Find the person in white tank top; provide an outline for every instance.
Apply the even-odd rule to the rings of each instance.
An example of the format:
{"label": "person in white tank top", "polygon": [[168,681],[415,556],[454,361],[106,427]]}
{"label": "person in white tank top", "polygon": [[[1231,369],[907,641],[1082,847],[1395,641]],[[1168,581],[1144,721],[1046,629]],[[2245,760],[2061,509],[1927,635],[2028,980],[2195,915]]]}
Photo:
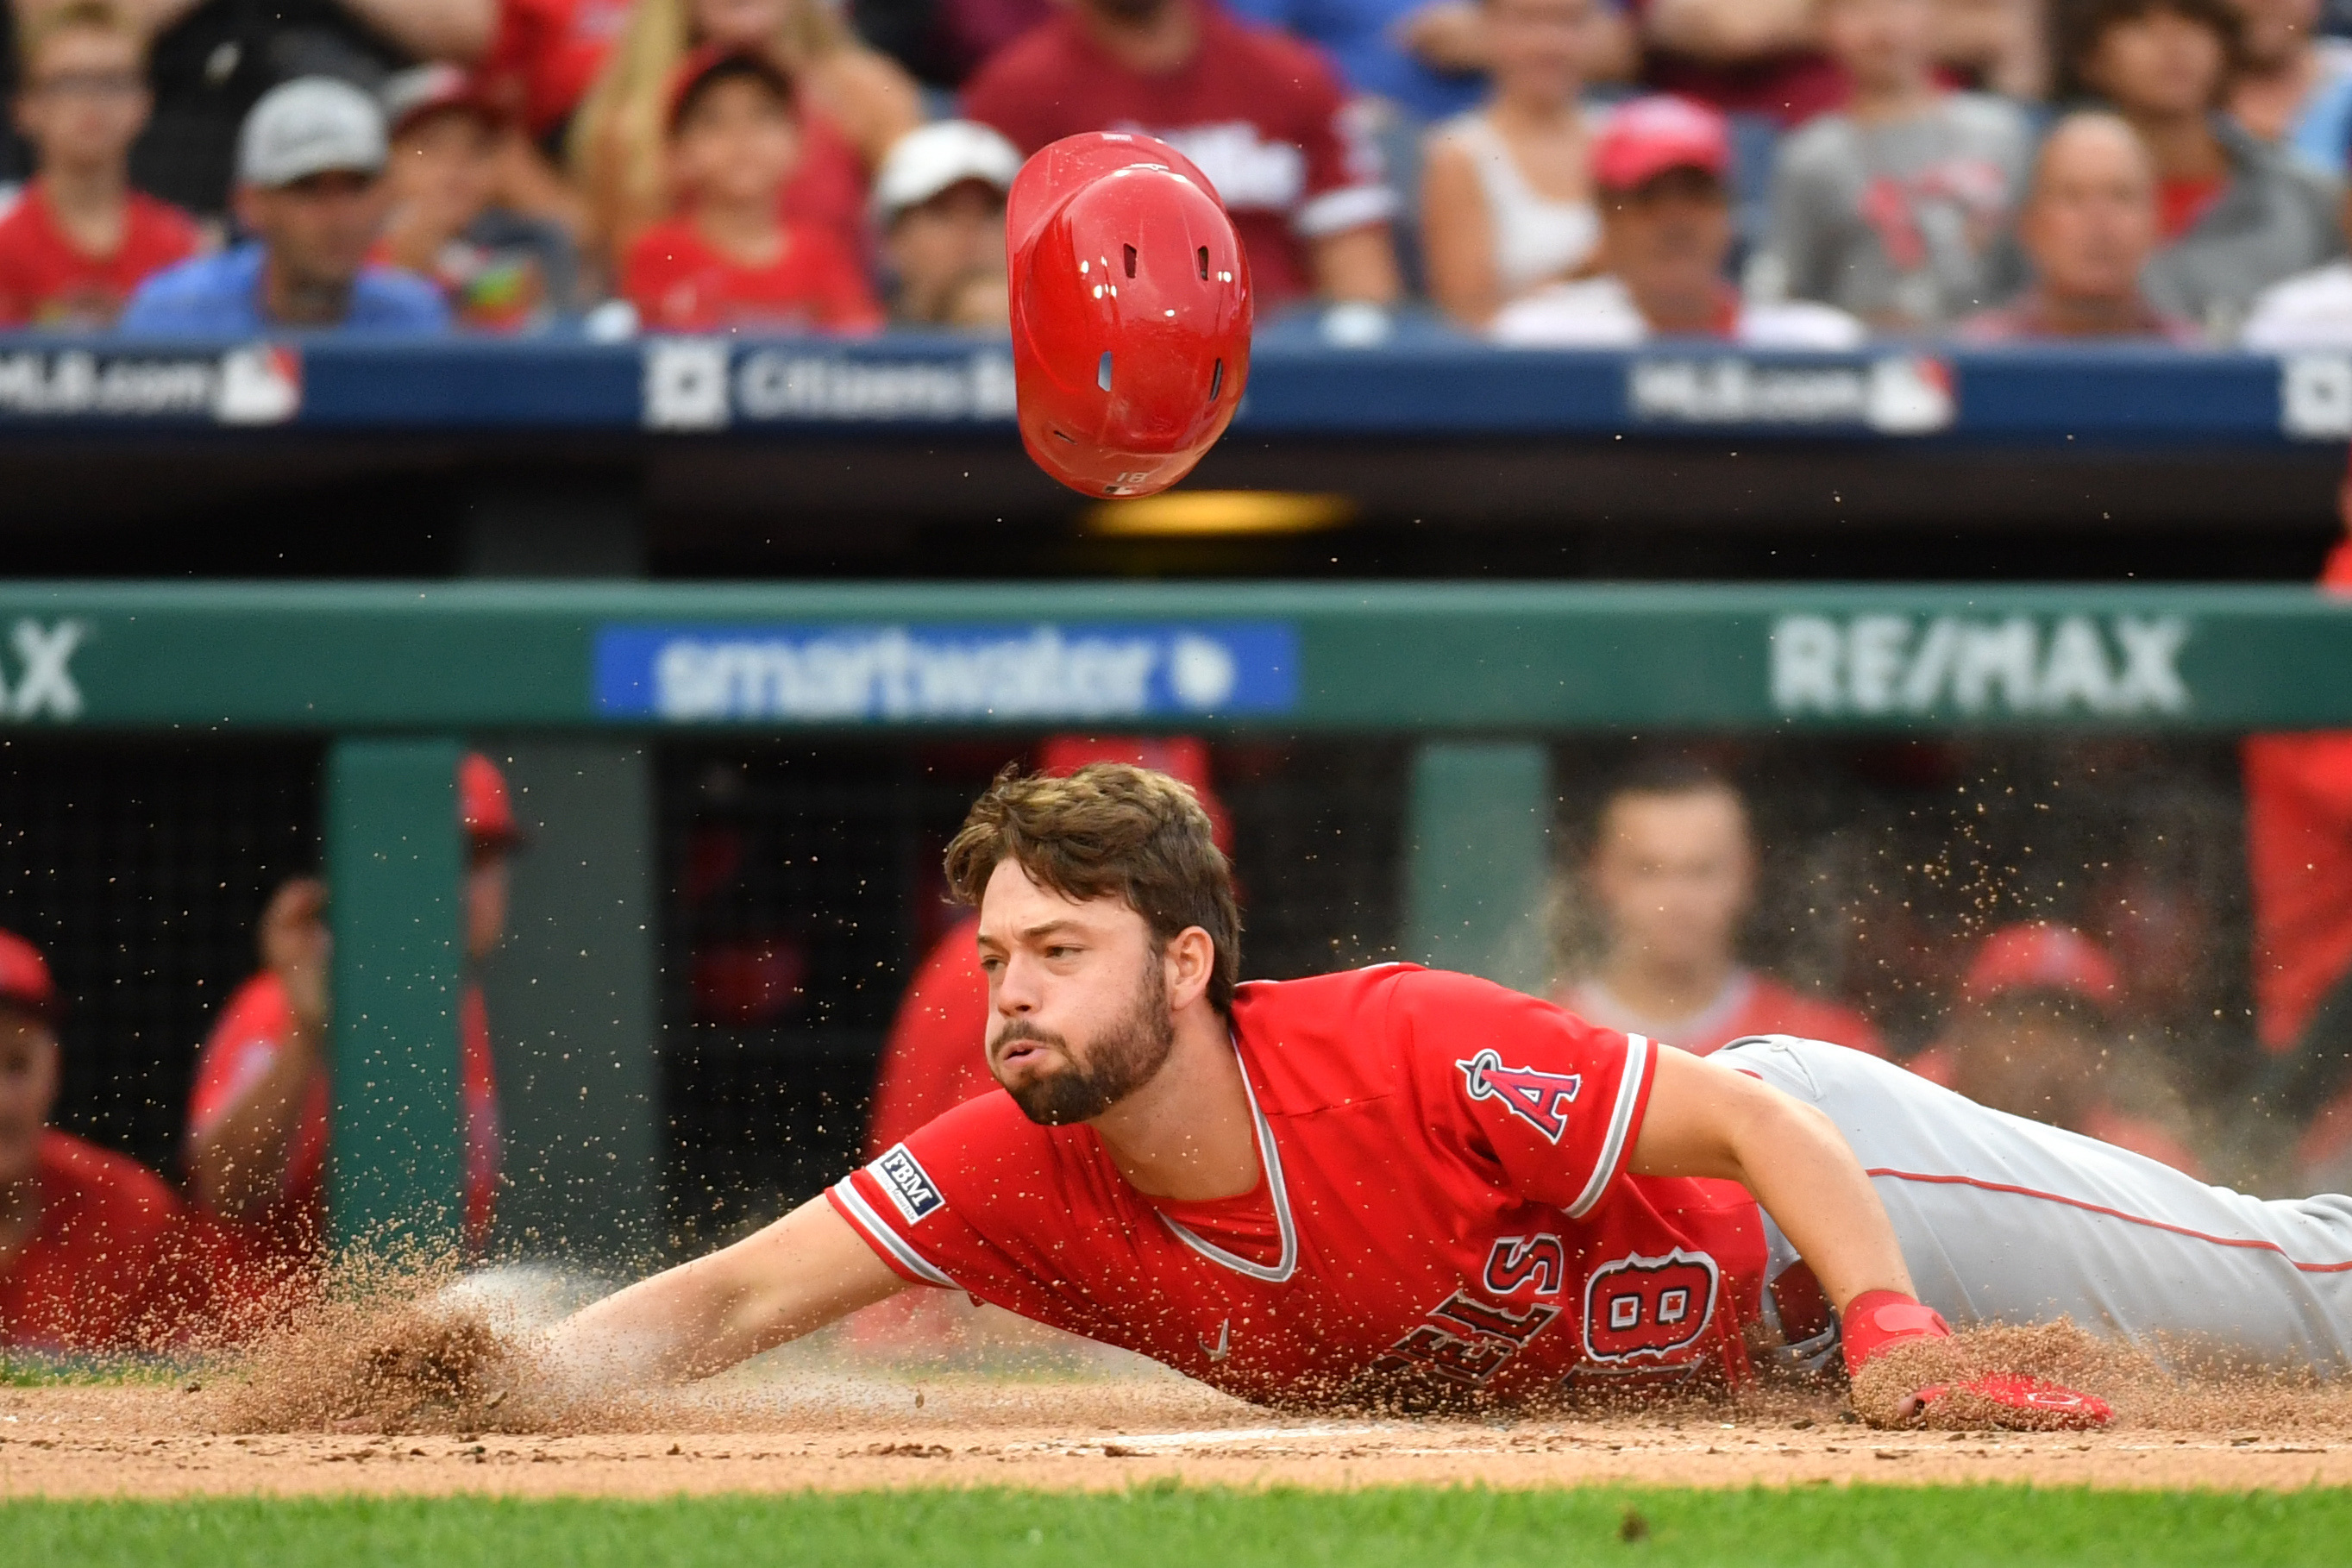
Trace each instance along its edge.
{"label": "person in white tank top", "polygon": [[1481,331],[1503,306],[1535,289],[1579,275],[1591,261],[1600,236],[1587,165],[1587,131],[1579,98],[1597,18],[1596,0],[1480,0],[1491,42],[1493,91],[1482,108],[1440,125],[1429,137],[1423,184],[1423,238],[1431,297],[1458,325]]}

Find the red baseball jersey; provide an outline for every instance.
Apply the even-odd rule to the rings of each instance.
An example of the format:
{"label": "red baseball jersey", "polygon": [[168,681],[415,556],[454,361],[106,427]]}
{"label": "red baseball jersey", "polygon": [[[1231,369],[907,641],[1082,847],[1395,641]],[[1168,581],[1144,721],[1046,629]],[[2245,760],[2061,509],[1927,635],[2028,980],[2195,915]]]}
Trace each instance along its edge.
{"label": "red baseball jersey", "polygon": [[1625,1168],[1648,1102],[1658,1047],[1585,1023],[1549,1004],[1470,977],[1396,964],[1299,981],[1243,985],[1232,1026],[1254,1112],[1263,1179],[1252,1194],[1208,1204],[1151,1199],[1126,1183],[1092,1128],[1037,1126],[1001,1090],[951,1110],[829,1190],[830,1202],[895,1271],[1142,1354],[1238,1396],[1270,1404],[1502,1402],[1701,1378],[1742,1382],[1749,1372],[1742,1331],[1760,1300],[1767,1251],[1759,1209],[1736,1184],[1630,1176]]}
{"label": "red baseball jersey", "polygon": [[226,1236],[190,1216],[160,1177],[136,1162],[60,1131],[43,1132],[36,1155],[40,1213],[34,1233],[14,1255],[0,1258],[0,1345],[55,1353],[164,1349],[215,1324],[214,1300],[236,1272]]}
{"label": "red baseball jersey", "polygon": [[1249,258],[1252,285],[1262,306],[1277,305],[1312,292],[1315,286],[1302,242],[1386,221],[1396,210],[1377,149],[1327,61],[1307,44],[1232,19],[1210,0],[1193,0],[1202,29],[1200,47],[1182,67],[1162,75],[1142,75],[1119,63],[1088,39],[1081,23],[1066,10],[1031,30],[989,60],[963,89],[966,114],[998,130],[1027,153],[1066,136],[1092,131],[1141,132],[1170,143],[1202,168],[1232,216]]}
{"label": "red baseball jersey", "polygon": [[[199,1053],[189,1113],[189,1131],[198,1133],[212,1125],[268,1068],[293,1034],[293,1015],[282,984],[273,973],[255,974],[231,996]],[[464,1133],[465,1228],[470,1243],[486,1242],[492,1221],[500,1162],[500,1131],[495,1073],[485,1008],[478,987],[467,986],[460,1003],[460,1090]],[[289,1143],[284,1184],[266,1232],[282,1254],[299,1254],[312,1248],[322,1235],[324,1173],[330,1126],[329,1088],[323,1077],[315,1080]]]}
{"label": "red baseball jersey", "polygon": [[177,208],[138,192],[129,194],[124,237],[110,256],[91,257],[76,248],[57,226],[37,177],[0,220],[0,326],[103,329],[111,327],[130,296],[148,276],[188,258],[198,247],[199,235],[193,219]]}
{"label": "red baseball jersey", "polygon": [[855,258],[826,230],[805,223],[786,226],[787,243],[778,258],[765,266],[748,266],[725,257],[710,247],[683,216],[655,225],[629,247],[622,289],[650,331],[705,331],[730,328],[854,333],[879,331],[885,319]]}

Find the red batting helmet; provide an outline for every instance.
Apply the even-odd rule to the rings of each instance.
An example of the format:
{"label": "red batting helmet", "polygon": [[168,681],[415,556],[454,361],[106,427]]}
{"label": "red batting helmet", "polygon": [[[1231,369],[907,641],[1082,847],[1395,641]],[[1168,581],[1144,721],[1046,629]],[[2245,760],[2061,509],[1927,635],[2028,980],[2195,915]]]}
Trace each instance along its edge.
{"label": "red batting helmet", "polygon": [[1058,480],[1089,497],[1135,497],[1157,493],[1180,480],[1224,431],[1241,398],[1246,374],[1252,316],[1248,267],[1238,237],[1205,174],[1174,149],[1146,135],[1095,132],[1063,139],[1031,156],[1015,179],[1008,202],[1007,246],[1020,428],[1032,458]]}

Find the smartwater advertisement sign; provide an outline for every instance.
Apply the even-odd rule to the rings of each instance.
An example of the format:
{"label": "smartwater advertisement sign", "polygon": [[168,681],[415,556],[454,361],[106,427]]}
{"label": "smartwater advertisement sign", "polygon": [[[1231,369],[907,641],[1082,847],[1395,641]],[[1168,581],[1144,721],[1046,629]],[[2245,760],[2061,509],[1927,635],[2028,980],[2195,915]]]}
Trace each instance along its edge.
{"label": "smartwater advertisement sign", "polygon": [[598,634],[595,665],[596,705],[606,717],[685,723],[767,721],[812,723],[1159,720],[1286,714],[1297,704],[1297,635],[1294,626],[1273,622],[1204,623],[753,626],[735,627],[608,626]]}

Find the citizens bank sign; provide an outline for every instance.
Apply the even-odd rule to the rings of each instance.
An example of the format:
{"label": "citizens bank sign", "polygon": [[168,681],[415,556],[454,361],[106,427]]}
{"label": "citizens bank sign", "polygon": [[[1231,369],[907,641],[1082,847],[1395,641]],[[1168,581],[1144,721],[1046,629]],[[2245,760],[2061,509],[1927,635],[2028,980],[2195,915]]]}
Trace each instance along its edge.
{"label": "citizens bank sign", "polygon": [[594,701],[604,717],[683,722],[779,721],[824,723],[1144,720],[1285,714],[1297,705],[1297,637],[1287,623],[1192,624],[675,627],[607,626],[597,635],[594,667]]}
{"label": "citizens bank sign", "polygon": [[723,339],[653,339],[643,350],[642,423],[649,429],[688,431],[765,424],[852,424],[924,425],[1012,422],[1016,411],[1013,371],[1009,353],[996,347],[967,351],[883,353],[793,346],[763,346],[740,350]]}
{"label": "citizens bank sign", "polygon": [[2165,717],[2186,714],[2193,700],[2178,666],[2193,630],[2187,617],[2168,615],[2014,614],[1999,616],[1867,613],[1850,616],[1788,615],[1775,620],[1770,634],[1770,702],[1780,717]]}

